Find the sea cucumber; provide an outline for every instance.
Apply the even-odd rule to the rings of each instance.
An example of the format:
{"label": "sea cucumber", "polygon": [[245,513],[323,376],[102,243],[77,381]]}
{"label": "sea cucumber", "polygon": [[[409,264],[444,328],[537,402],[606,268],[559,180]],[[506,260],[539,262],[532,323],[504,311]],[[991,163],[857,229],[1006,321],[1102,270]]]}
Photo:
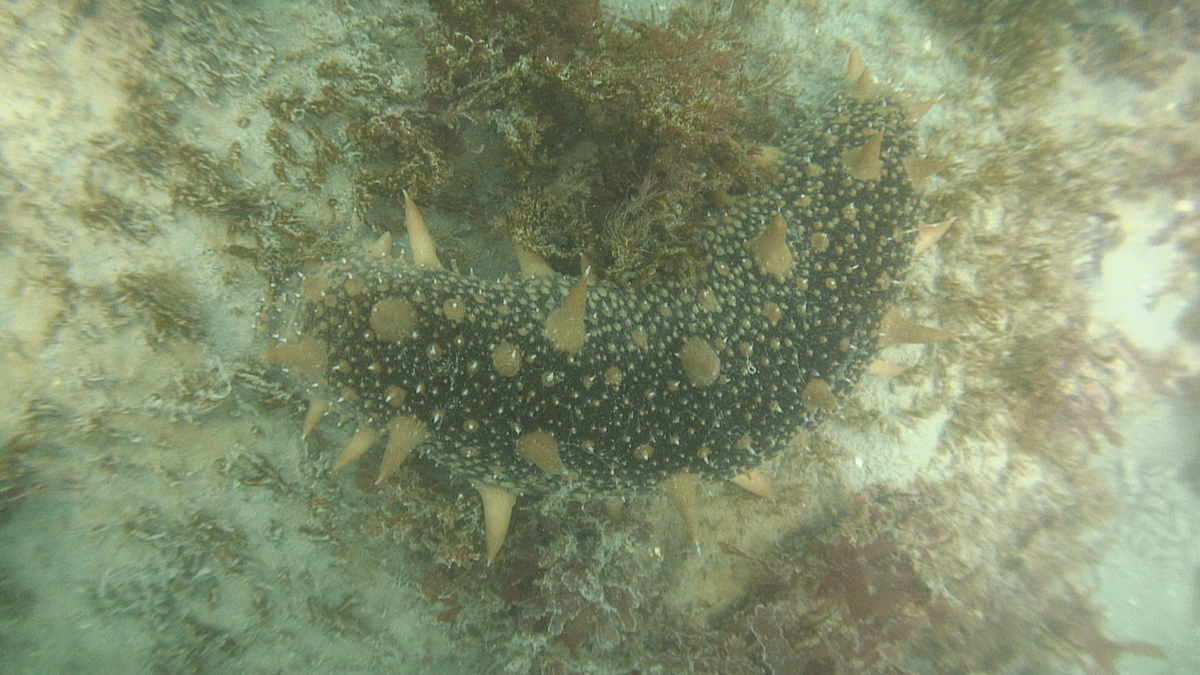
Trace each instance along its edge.
{"label": "sea cucumber", "polygon": [[915,110],[874,94],[841,93],[797,123],[778,148],[764,148],[762,157],[774,173],[770,187],[738,198],[704,225],[705,264],[694,278],[635,287],[616,284],[589,267],[578,279],[561,277],[525,252],[526,272],[520,280],[485,280],[442,269],[416,206],[408,209],[412,262],[393,259],[384,249],[331,263],[304,280],[298,317],[265,358],[303,375],[315,404],[305,427],[309,431],[329,404],[361,424],[336,464],[346,465],[388,435],[379,478],[387,477],[416,447],[474,485],[484,497],[489,561],[501,547],[516,493],[560,491],[597,497],[625,494],[664,484],[680,504],[698,480],[740,479],[790,445],[795,435],[829,415],[875,358],[919,236]]}

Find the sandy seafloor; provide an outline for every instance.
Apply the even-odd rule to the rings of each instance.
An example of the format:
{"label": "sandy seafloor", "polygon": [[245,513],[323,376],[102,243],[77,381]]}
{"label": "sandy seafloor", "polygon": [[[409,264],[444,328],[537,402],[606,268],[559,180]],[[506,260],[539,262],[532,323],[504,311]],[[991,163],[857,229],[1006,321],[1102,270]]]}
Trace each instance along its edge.
{"label": "sandy seafloor", "polygon": [[[554,641],[473,623],[471,606],[452,626],[409,570],[412,555],[369,526],[380,497],[325,469],[344,429],[302,442],[296,405],[265,406],[251,380],[271,371],[252,367],[267,343],[256,323],[267,282],[230,247],[244,244],[213,211],[181,206],[168,178],[141,175],[116,158],[153,119],[129,117],[138,78],[169,84],[172,138],[226,158],[236,152],[242,179],[307,218],[355,230],[345,166],[323,181],[320,200],[277,182],[265,133],[273,123],[261,100],[266,93],[316,89],[312,65],[332,57],[350,63],[382,53],[370,17],[404,10],[401,2],[37,2],[14,0],[0,6],[0,673],[524,673]],[[849,44],[858,46],[877,77],[920,98],[945,97],[922,124],[930,150],[957,162],[930,186],[934,194],[971,181],[974,198],[939,249],[917,263],[910,316],[954,330],[973,349],[939,346],[904,349],[892,358],[937,377],[865,381],[857,403],[862,409],[924,408],[885,439],[835,418],[821,436],[842,449],[835,463],[846,491],[972,474],[985,484],[1049,484],[999,435],[943,448],[944,427],[960,415],[953,398],[987,373],[985,356],[1003,337],[1043,335],[1069,302],[1074,339],[1093,357],[1074,369],[1074,400],[1091,395],[1082,435],[1098,445],[1085,455],[1101,469],[1118,508],[1088,538],[1095,559],[1069,574],[1105,612],[1104,631],[1114,641],[1159,644],[1167,661],[1126,654],[1117,663],[1121,674],[1200,673],[1200,329],[1196,242],[1200,237],[1200,61],[1193,2],[1144,22],[1146,3],[1096,3],[1093,18],[1140,48],[1136,62],[1090,58],[1098,45],[1065,43],[1039,95],[1001,100],[997,78],[969,67],[969,45],[903,1],[773,2],[761,38],[793,54],[794,83],[835,74]],[[634,512],[666,534],[629,550],[676,576],[664,605],[683,613],[724,603],[741,577],[710,539],[691,552],[663,500],[647,499]],[[993,308],[986,324],[937,315],[965,290],[986,299],[987,268],[1004,276],[1006,244],[1039,238],[1065,292],[1052,303]],[[391,23],[387,90],[418,89],[420,45],[402,30],[416,21]],[[1062,180],[1037,193],[1039,177],[988,186],[985,168],[1007,148]],[[766,550],[773,540],[753,527],[733,527],[718,508],[705,525],[745,551]],[[1009,277],[1020,278],[1042,255],[1034,246],[1013,248]],[[806,497],[793,463],[778,466],[784,498]],[[788,514],[745,502],[763,528],[785,527]],[[570,654],[585,672],[612,672],[600,652]],[[961,532],[964,540],[1003,527],[983,517]],[[663,8],[618,2],[612,11],[640,17]],[[437,221],[435,226],[471,242],[470,224]],[[458,532],[481,548],[479,528],[465,517]],[[733,498],[714,486],[701,497],[714,503]],[[1037,140],[1017,135],[1023,123],[1037,124]],[[988,414],[1004,417],[1008,398],[997,398]],[[666,672],[647,654],[645,672]],[[479,248],[500,245],[479,234]]]}

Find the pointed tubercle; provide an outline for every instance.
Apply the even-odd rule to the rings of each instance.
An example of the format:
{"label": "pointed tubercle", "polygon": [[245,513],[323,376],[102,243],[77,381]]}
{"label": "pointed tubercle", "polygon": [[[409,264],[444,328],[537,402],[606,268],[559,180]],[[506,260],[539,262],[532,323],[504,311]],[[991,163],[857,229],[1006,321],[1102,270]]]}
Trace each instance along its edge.
{"label": "pointed tubercle", "polygon": [[481,494],[483,505],[487,564],[490,566],[503,546],[510,525],[512,512],[516,499],[516,495],[502,488],[477,481],[472,481],[472,486]]}
{"label": "pointed tubercle", "polygon": [[282,343],[270,349],[261,358],[271,363],[293,369],[309,377],[318,378],[324,376],[328,360],[328,353],[323,343],[311,337],[303,336],[294,342]]}
{"label": "pointed tubercle", "polygon": [[847,86],[854,86],[863,76],[867,71],[863,58],[859,49],[853,46],[849,52],[847,59],[846,70],[844,78]]}
{"label": "pointed tubercle", "polygon": [[380,432],[365,426],[359,428],[343,448],[332,469],[336,471],[352,463],[364,454],[381,436]]}
{"label": "pointed tubercle", "polygon": [[922,101],[911,102],[905,105],[911,117],[915,120],[921,120],[936,104],[942,100],[942,96],[938,96],[933,98]]}
{"label": "pointed tubercle", "polygon": [[540,277],[554,277],[558,274],[551,268],[543,256],[519,243],[514,241],[513,247],[521,273],[523,279],[530,279]]}
{"label": "pointed tubercle", "polygon": [[832,391],[827,381],[821,378],[817,378],[809,381],[802,392],[802,399],[805,404],[812,407],[821,408],[832,410],[838,407],[838,401],[835,395]]}
{"label": "pointed tubercle", "polygon": [[952,227],[955,222],[955,218],[950,218],[940,223],[920,227],[918,231],[917,238],[914,248],[914,255],[919,255],[933,246]]}
{"label": "pointed tubercle", "polygon": [[699,476],[693,473],[678,473],[669,477],[663,482],[663,486],[669,498],[680,514],[693,544],[699,549],[699,526],[700,518],[697,491]]}
{"label": "pointed tubercle", "polygon": [[537,466],[549,475],[563,475],[567,473],[560,455],[558,442],[552,433],[540,429],[522,436],[517,441],[517,454]]}
{"label": "pointed tubercle", "polygon": [[603,499],[603,504],[606,514],[613,524],[619,524],[624,521],[625,511],[625,503],[622,497],[614,496]]}
{"label": "pointed tubercle", "polygon": [[308,437],[327,413],[330,407],[328,403],[322,399],[316,398],[311,398],[309,405],[302,427],[302,437]]}
{"label": "pointed tubercle", "polygon": [[399,416],[387,423],[388,439],[385,451],[379,467],[378,475],[375,483],[380,484],[393,474],[407,459],[415,448],[419,446],[428,436],[427,426],[415,416]]}
{"label": "pointed tubercle", "polygon": [[864,142],[860,147],[843,152],[841,156],[842,162],[847,174],[856,179],[864,181],[871,180],[880,180],[882,173],[881,151],[882,147],[882,132],[874,131],[866,136]]}
{"label": "pointed tubercle", "polygon": [[898,344],[911,343],[930,343],[944,341],[956,337],[954,333],[935,328],[912,323],[901,317],[899,311],[895,308],[891,308],[885,314],[880,325],[880,348]]}
{"label": "pointed tubercle", "polygon": [[905,160],[905,169],[908,177],[914,188],[921,189],[927,178],[945,169],[953,164],[950,160],[927,157],[911,157]]}
{"label": "pointed tubercle", "polygon": [[749,470],[730,479],[733,484],[753,494],[772,502],[776,502],[776,494],[770,481],[761,469],[755,468]]}
{"label": "pointed tubercle", "polygon": [[593,268],[588,267],[576,283],[568,293],[561,306],[550,314],[545,321],[544,334],[551,342],[557,350],[578,354],[587,340],[587,334],[585,320],[588,289]]}
{"label": "pointed tubercle", "polygon": [[367,251],[370,257],[386,259],[392,257],[393,247],[393,236],[391,232],[386,232],[368,246]]}
{"label": "pointed tubercle", "polygon": [[434,241],[430,234],[420,209],[405,190],[404,194],[405,204],[405,219],[413,262],[417,267],[438,270],[444,269],[438,258]]}
{"label": "pointed tubercle", "polygon": [[877,359],[868,366],[867,372],[873,375],[884,377],[895,377],[904,373],[909,367]]}
{"label": "pointed tubercle", "polygon": [[755,243],[754,254],[760,270],[781,280],[790,275],[795,266],[795,257],[787,240],[788,226],[781,213],[776,213],[766,228]]}
{"label": "pointed tubercle", "polygon": [[868,70],[865,66],[861,75],[854,83],[851,91],[851,95],[857,98],[865,98],[875,93],[875,82]]}
{"label": "pointed tubercle", "polygon": [[766,171],[773,171],[778,169],[782,164],[784,157],[784,153],[782,149],[776,146],[764,145],[751,146],[749,157],[751,163],[759,169]]}

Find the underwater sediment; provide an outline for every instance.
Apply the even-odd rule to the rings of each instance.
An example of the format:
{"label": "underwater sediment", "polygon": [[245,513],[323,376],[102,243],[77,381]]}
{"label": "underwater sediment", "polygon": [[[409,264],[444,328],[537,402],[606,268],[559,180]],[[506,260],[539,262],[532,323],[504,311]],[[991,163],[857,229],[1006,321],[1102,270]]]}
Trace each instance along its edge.
{"label": "underwater sediment", "polygon": [[1085,289],[1097,225],[1084,217],[1111,196],[1110,170],[1149,171],[1086,133],[1086,144],[1022,108],[1022,91],[1054,88],[1055,52],[1042,49],[1028,68],[981,68],[969,45],[1027,24],[974,25],[961,13],[788,3],[685,4],[664,16],[574,1],[544,12],[515,2],[195,7],[165,1],[6,7],[10,101],[57,101],[37,116],[9,114],[4,132],[5,362],[16,384],[4,409],[0,485],[0,640],[15,672],[39,672],[85,660],[139,673],[403,668],[406,672],[1039,672],[1110,671],[1121,653],[1159,654],[1149,645],[1106,638],[1100,613],[1077,578],[1112,503],[1092,450],[1112,441],[1113,342],[1091,336]]}

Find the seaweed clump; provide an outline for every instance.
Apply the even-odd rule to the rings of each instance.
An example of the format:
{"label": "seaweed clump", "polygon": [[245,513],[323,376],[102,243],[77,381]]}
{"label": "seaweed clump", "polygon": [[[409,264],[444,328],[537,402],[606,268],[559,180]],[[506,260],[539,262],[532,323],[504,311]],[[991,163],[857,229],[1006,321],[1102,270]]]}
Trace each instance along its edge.
{"label": "seaweed clump", "polygon": [[[1095,521],[1070,505],[1022,513],[995,522],[995,538],[984,541],[961,535],[963,513],[977,513],[984,502],[973,503],[997,487],[965,477],[942,485],[918,481],[906,495],[871,488],[853,497],[847,516],[794,551],[783,550],[767,559],[755,559],[724,545],[724,553],[749,559],[758,569],[751,597],[755,599],[735,623],[750,633],[761,649],[762,662],[772,673],[887,674],[926,672],[1018,673],[1023,672],[1064,672],[1074,664],[1090,675],[1116,675],[1115,660],[1126,654],[1165,659],[1162,648],[1143,642],[1116,642],[1102,634],[1102,614],[1085,594],[1066,580],[1081,563],[1061,547],[1062,540],[1077,541]],[[1096,494],[1083,497],[1089,508],[1099,506]]]}
{"label": "seaweed clump", "polygon": [[941,2],[918,0],[917,6],[924,7],[931,23],[950,37],[957,56],[975,72],[995,79],[1001,102],[1015,106],[1038,100],[1053,92],[1068,62],[1094,74],[1121,76],[1148,89],[1162,86],[1187,60],[1181,51],[1194,51],[1199,47],[1196,28],[1200,25],[1200,3],[1165,0],[1104,0],[1100,2],[1074,2],[1067,0],[997,0]]}
{"label": "seaweed clump", "polygon": [[[748,112],[769,99],[770,71],[751,68],[734,23],[718,21],[715,13],[676,13],[660,24],[606,19],[597,0],[579,0],[546,6],[505,0],[430,0],[441,26],[423,33],[428,82],[421,109],[374,117],[351,128],[355,140],[407,150],[404,155],[430,157],[430,168],[450,167],[437,181],[408,176],[408,186],[385,180],[372,184],[381,197],[423,182],[428,189],[419,198],[488,220],[515,241],[547,257],[553,265],[569,272],[583,255],[601,265],[611,277],[634,283],[683,274],[703,256],[695,227],[721,195],[747,190],[765,179],[756,168]],[[503,157],[506,171],[496,176],[495,155]]]}
{"label": "seaweed clump", "polygon": [[916,4],[925,8],[932,24],[947,33],[957,45],[958,56],[976,72],[997,79],[1000,99],[1013,105],[1031,96],[1035,98],[1052,90],[1060,75],[1064,46],[1070,42],[1071,24],[1076,17],[1072,4],[1053,0],[996,0],[944,3],[921,0]]}

